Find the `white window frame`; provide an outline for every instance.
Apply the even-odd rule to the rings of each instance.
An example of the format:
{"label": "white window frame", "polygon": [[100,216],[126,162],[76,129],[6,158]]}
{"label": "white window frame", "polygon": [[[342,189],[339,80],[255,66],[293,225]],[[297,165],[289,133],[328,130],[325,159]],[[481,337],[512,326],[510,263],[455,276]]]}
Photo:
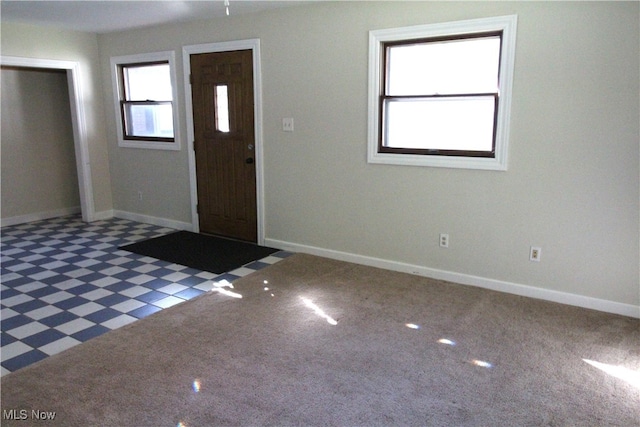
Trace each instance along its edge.
{"label": "white window frame", "polygon": [[[368,163],[473,169],[506,171],[507,165],[512,86],[515,57],[517,15],[505,16],[416,26],[369,31],[369,77],[368,116]],[[500,91],[496,130],[495,153],[494,158],[413,154],[383,153],[378,151],[380,124],[380,96],[383,85],[383,43],[389,42],[436,37],[464,35],[502,30],[502,42],[500,60]]]}
{"label": "white window frame", "polygon": [[[179,151],[181,148],[179,133],[179,116],[177,106],[177,90],[175,64],[175,51],[164,51],[160,52],[139,54],[115,57],[111,57],[111,71],[117,129],[118,146],[122,147],[135,148],[169,150]],[[122,65],[138,63],[153,62],[159,62],[162,61],[168,61],[170,70],[170,76],[172,88],[173,106],[173,118],[174,142],[166,142],[151,140],[128,140],[124,138],[120,98],[122,91],[120,87],[121,83],[119,67]]]}

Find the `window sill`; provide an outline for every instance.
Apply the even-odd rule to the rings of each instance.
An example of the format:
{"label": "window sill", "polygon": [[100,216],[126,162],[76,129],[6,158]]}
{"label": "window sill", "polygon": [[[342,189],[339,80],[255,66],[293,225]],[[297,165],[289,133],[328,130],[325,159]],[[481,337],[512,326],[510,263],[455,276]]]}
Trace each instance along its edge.
{"label": "window sill", "polygon": [[136,141],[119,140],[117,145],[120,147],[127,148],[150,149],[161,150],[180,151],[180,145],[178,141],[172,142],[145,141],[138,140]]}
{"label": "window sill", "polygon": [[369,150],[368,162],[374,164],[385,164],[411,166],[423,166],[449,168],[506,171],[507,169],[505,156],[502,158],[462,157],[446,156],[436,156],[409,154],[399,154],[381,153]]}

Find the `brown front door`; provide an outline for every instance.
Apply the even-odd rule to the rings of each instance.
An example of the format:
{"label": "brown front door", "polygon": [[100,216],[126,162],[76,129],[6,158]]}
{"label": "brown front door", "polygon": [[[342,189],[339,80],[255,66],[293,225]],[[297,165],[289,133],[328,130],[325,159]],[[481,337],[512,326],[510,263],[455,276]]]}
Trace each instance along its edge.
{"label": "brown front door", "polygon": [[257,241],[256,183],[255,160],[253,66],[251,49],[227,52],[196,54],[190,56],[191,69],[197,188],[200,232],[220,235],[253,242]]}

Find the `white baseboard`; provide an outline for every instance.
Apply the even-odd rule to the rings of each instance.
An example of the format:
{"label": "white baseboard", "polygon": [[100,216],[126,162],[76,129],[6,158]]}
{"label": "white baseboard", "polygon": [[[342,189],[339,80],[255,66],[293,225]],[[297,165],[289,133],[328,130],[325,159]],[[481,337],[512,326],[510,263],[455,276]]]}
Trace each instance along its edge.
{"label": "white baseboard", "polygon": [[184,222],[141,214],[117,210],[113,210],[113,216],[115,217],[148,224],[180,230],[192,231],[193,228],[191,223]]}
{"label": "white baseboard", "polygon": [[92,219],[91,218],[91,222],[96,221],[98,221],[110,219],[114,217],[114,211],[112,210],[106,210],[108,211],[95,212]]}
{"label": "white baseboard", "polygon": [[75,206],[77,207],[63,208],[49,211],[39,212],[22,215],[6,218],[2,218],[0,221],[0,226],[4,227],[16,225],[59,217],[81,213],[80,206]]}
{"label": "white baseboard", "polygon": [[395,271],[413,274],[460,284],[473,286],[501,292],[575,306],[636,318],[640,318],[640,306],[622,303],[563,292],[487,278],[431,268],[344,252],[272,239],[266,238],[264,244],[270,247],[295,252],[305,253]]}

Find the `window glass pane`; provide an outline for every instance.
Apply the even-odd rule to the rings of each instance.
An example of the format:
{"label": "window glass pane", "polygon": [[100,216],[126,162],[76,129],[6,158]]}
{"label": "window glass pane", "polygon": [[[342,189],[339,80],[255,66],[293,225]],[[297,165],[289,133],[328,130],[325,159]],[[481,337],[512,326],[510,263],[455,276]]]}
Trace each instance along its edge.
{"label": "window glass pane", "polygon": [[386,135],[384,147],[399,148],[480,151],[492,151],[493,145],[495,98],[491,97],[435,98],[400,100],[387,100],[385,104],[386,117],[385,128]]}
{"label": "window glass pane", "polygon": [[125,112],[126,132],[126,136],[145,137],[174,138],[172,106],[170,103],[164,104],[132,104],[124,103]]}
{"label": "window glass pane", "polygon": [[125,75],[125,79],[126,90],[125,97],[127,101],[142,101],[146,100],[161,101],[168,101],[172,100],[172,90],[169,64],[158,64],[139,66],[127,66],[122,68]]}
{"label": "window glass pane", "polygon": [[229,110],[228,89],[227,85],[217,85],[215,88],[215,93],[216,101],[215,106],[216,110],[215,114],[216,122],[216,130],[223,132],[230,132]]}
{"label": "window glass pane", "polygon": [[496,93],[498,86],[498,77],[500,50],[500,36],[487,37],[391,46],[387,48],[388,60],[388,70],[386,94],[391,96],[410,95]]}

